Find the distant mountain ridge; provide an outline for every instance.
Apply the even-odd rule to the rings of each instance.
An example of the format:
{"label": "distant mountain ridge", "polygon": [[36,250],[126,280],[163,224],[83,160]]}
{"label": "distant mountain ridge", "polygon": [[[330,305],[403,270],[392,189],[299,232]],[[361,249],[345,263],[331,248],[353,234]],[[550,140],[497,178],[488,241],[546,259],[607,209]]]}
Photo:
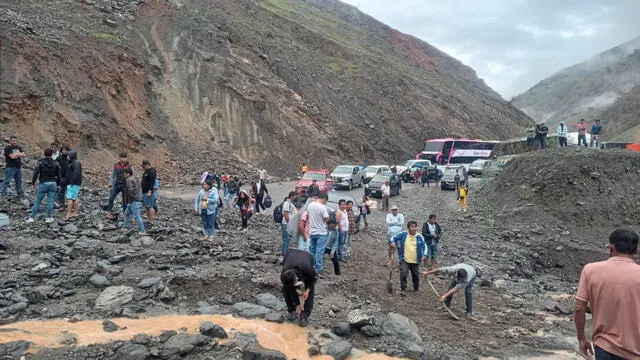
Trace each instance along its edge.
{"label": "distant mountain ridge", "polygon": [[[627,104],[626,100],[618,101],[640,84],[640,36],[630,41],[603,52],[586,61],[566,68],[543,80],[525,92],[512,99],[511,103],[538,122],[544,121],[553,126],[557,125],[561,121],[565,121],[572,127],[580,118],[584,118],[588,121],[601,117],[605,127],[611,130],[605,135],[614,137],[623,133],[629,128],[638,124],[632,115],[627,113],[629,106],[623,111],[614,109],[621,104]],[[625,112],[625,119],[619,118]],[[614,107],[605,113],[610,107]]]}

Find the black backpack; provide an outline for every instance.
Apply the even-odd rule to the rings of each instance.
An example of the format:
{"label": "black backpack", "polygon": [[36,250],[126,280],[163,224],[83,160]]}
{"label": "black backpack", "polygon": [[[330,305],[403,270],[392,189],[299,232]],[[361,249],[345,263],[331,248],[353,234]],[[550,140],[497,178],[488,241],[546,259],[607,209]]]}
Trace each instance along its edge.
{"label": "black backpack", "polygon": [[284,202],[283,202],[277,206],[273,209],[273,218],[275,223],[281,224],[284,217],[283,212],[283,206]]}

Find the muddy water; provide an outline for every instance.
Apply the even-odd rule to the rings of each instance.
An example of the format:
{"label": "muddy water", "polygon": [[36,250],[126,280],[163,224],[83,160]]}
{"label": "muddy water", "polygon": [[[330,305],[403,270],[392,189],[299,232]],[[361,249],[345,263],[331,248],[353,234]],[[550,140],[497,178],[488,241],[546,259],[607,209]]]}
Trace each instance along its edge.
{"label": "muddy water", "polygon": [[[555,351],[550,351],[551,354],[547,355],[537,356],[522,356],[507,358],[510,360],[578,360],[583,358],[578,355],[570,352],[559,350]],[[499,360],[499,359],[492,357],[481,357],[480,360]]]}
{"label": "muddy water", "polygon": [[[309,330],[293,324],[282,324],[272,323],[261,320],[249,320],[217,315],[165,315],[161,316],[139,319],[117,318],[111,320],[121,328],[117,331],[109,333],[102,330],[102,320],[77,322],[73,323],[63,320],[39,321],[27,321],[0,326],[0,343],[18,340],[26,340],[34,343],[29,352],[36,352],[43,347],[56,347],[61,346],[58,342],[61,335],[66,332],[76,334],[79,346],[119,340],[127,340],[140,333],[157,336],[164,330],[178,330],[185,327],[188,333],[198,333],[200,321],[210,321],[223,327],[232,338],[234,333],[243,332],[255,333],[259,342],[263,347],[280,351],[289,358],[310,359],[308,355],[308,343]],[[360,359],[387,360],[394,359],[381,354],[374,354],[362,353]],[[313,356],[314,360],[332,359],[327,356]]]}

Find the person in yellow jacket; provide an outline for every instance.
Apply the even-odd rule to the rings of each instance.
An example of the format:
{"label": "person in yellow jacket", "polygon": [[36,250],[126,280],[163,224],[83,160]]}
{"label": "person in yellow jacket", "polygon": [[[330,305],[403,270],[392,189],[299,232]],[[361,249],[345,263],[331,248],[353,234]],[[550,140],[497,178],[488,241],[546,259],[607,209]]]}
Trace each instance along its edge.
{"label": "person in yellow jacket", "polygon": [[461,183],[458,189],[459,196],[458,203],[458,211],[462,210],[466,213],[468,205],[467,203],[468,185],[464,183]]}

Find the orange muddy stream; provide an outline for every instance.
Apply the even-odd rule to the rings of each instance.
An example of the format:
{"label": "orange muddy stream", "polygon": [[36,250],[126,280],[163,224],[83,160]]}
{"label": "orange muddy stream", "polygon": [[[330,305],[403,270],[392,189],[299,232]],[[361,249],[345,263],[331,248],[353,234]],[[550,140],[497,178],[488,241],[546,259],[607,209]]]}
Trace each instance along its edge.
{"label": "orange muddy stream", "polygon": [[[182,328],[186,328],[188,333],[198,333],[200,321],[210,321],[224,328],[229,334],[232,339],[237,332],[250,332],[256,334],[259,344],[266,348],[277,350],[285,354],[287,358],[310,359],[308,355],[308,340],[309,330],[293,324],[280,324],[268,322],[261,320],[250,320],[218,315],[165,315],[154,317],[138,319],[120,318],[111,319],[121,328],[114,332],[105,332],[102,327],[102,320],[73,322],[62,320],[40,321],[26,321],[0,326],[0,343],[22,340],[26,340],[35,344],[27,351],[33,353],[44,347],[60,347],[59,338],[64,333],[72,333],[77,335],[77,345],[82,346],[119,340],[130,340],[135,334],[145,333],[152,336],[159,336],[163,330],[173,330],[177,331]],[[393,358],[380,354],[362,353],[359,359],[389,360]],[[332,359],[328,355],[313,356],[314,360]]]}

